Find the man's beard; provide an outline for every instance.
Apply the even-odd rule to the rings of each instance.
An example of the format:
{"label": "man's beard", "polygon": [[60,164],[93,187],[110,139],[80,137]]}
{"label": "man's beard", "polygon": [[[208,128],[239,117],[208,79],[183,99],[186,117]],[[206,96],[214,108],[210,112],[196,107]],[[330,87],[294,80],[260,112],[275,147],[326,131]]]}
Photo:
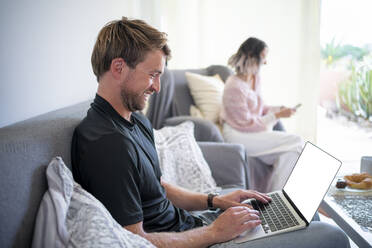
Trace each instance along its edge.
{"label": "man's beard", "polygon": [[144,109],[145,105],[142,101],[142,97],[139,95],[138,95],[131,93],[125,92],[127,91],[123,88],[122,88],[120,93],[121,95],[121,100],[124,107],[131,112],[133,112]]}

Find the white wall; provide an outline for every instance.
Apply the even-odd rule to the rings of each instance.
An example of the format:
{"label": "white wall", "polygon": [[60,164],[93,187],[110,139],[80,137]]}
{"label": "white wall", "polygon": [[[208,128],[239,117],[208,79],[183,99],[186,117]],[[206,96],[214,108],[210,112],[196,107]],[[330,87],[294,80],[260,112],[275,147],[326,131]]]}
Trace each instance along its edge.
{"label": "white wall", "polygon": [[161,24],[159,28],[168,33],[173,56],[169,64],[169,68],[197,68],[206,67],[212,64],[219,64],[226,65],[228,59],[248,37],[254,36],[265,41],[269,45],[268,65],[263,67],[261,75],[263,96],[267,104],[293,106],[300,102],[304,105],[293,118],[283,120],[287,130],[301,135],[304,139],[314,141],[316,132],[316,104],[319,73],[319,0],[205,0],[201,1],[195,0],[186,1],[182,0],[156,0],[160,6],[166,6],[158,15],[158,20],[153,15],[152,19]]}
{"label": "white wall", "polygon": [[6,0],[1,2],[0,15],[1,20],[0,93],[0,127],[52,110],[86,100],[94,96],[97,85],[91,69],[90,59],[92,48],[99,30],[108,21],[119,18],[124,15],[143,19],[152,25],[167,33],[173,57],[169,64],[169,68],[198,68],[216,64],[225,64],[230,55],[234,53],[242,42],[251,35],[265,40],[269,47],[268,65],[262,69],[263,96],[268,104],[293,106],[299,102],[304,103],[296,117],[284,122],[288,131],[297,133],[306,139],[315,140],[316,113],[315,109],[319,74],[319,0],[165,0],[54,0],[16,1]]}
{"label": "white wall", "polygon": [[108,21],[121,18],[121,16],[138,16],[140,8],[138,2],[134,0],[39,0],[30,1],[26,0],[2,0],[0,4],[0,31],[1,35],[0,52],[0,127],[43,113],[92,98],[95,93],[97,84],[91,68],[90,59],[92,49],[99,30]]}

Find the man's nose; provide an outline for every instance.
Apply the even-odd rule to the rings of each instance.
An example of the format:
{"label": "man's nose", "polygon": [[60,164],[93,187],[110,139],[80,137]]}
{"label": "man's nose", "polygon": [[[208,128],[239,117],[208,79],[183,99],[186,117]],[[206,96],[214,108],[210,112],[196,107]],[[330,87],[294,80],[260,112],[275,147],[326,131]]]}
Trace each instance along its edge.
{"label": "man's nose", "polygon": [[157,76],[153,85],[153,90],[157,93],[159,93],[161,89],[160,76],[158,76],[158,78]]}

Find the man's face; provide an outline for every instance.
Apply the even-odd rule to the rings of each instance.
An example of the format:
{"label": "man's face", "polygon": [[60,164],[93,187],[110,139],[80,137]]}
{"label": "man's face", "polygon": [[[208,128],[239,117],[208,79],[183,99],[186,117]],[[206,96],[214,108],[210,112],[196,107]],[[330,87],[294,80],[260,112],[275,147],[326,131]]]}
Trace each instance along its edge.
{"label": "man's face", "polygon": [[144,61],[138,64],[134,69],[130,69],[128,74],[124,79],[121,85],[121,99],[124,107],[128,110],[132,112],[143,109],[150,96],[155,92],[160,92],[160,77],[164,70],[165,61],[165,57],[164,53],[160,50],[148,52],[146,56]]}

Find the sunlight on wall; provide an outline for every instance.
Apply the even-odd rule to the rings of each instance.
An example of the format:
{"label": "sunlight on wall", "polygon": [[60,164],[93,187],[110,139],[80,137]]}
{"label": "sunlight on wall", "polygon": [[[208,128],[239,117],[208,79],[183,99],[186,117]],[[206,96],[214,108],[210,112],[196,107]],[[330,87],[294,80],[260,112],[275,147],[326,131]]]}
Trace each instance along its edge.
{"label": "sunlight on wall", "polygon": [[265,41],[269,47],[268,65],[263,67],[262,74],[263,94],[267,104],[293,106],[300,101],[303,105],[295,117],[284,121],[287,131],[297,133],[306,139],[314,140],[316,117],[314,99],[316,99],[319,69],[319,9],[319,1],[297,0],[187,0],[130,0],[90,1],[86,0],[57,2],[42,0],[36,0],[32,2],[7,0],[1,3],[2,32],[1,59],[2,71],[0,89],[0,126],[13,123],[42,113],[73,104],[93,97],[97,86],[90,64],[91,51],[99,30],[106,22],[126,15],[133,18],[143,19],[152,25],[168,33],[169,44],[173,52],[173,57],[169,64],[170,69],[202,68],[214,64],[226,65],[228,59],[245,39],[251,36],[255,36]]}
{"label": "sunlight on wall", "polygon": [[315,140],[316,124],[316,105],[318,77],[319,57],[319,6],[318,1],[296,0],[234,0],[230,1],[222,0],[185,1],[179,0],[161,0],[157,2],[160,10],[157,18],[152,18],[152,23],[158,23],[161,30],[169,33],[169,43],[173,53],[173,57],[169,64],[170,69],[200,68],[215,64],[226,65],[228,59],[238,48],[242,42],[250,36],[254,36],[265,41],[269,47],[268,65],[263,67],[261,76],[263,94],[267,104],[293,106],[300,102],[304,105],[295,117],[284,121],[287,131],[298,133],[306,139]]}
{"label": "sunlight on wall", "polygon": [[322,1],[321,8],[320,40],[322,45],[331,41],[335,37],[337,42],[341,42],[344,44],[351,44],[357,46],[361,46],[367,43],[372,43],[372,34],[371,30],[372,17],[371,13],[372,7],[372,1],[368,0],[325,0],[327,1]]}

